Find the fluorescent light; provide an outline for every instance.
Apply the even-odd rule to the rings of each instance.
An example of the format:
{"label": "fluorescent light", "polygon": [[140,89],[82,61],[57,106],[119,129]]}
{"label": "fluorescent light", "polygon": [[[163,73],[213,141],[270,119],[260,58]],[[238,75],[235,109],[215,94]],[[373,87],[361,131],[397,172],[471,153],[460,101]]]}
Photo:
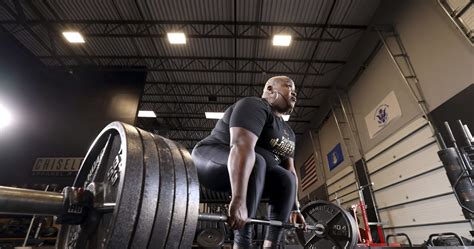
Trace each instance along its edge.
{"label": "fluorescent light", "polygon": [[290,119],[290,115],[283,115],[283,119],[284,121],[288,121]]}
{"label": "fluorescent light", "polygon": [[167,34],[169,42],[172,44],[186,44],[186,38],[184,33],[169,33]]}
{"label": "fluorescent light", "polygon": [[12,119],[12,117],[10,113],[5,107],[0,104],[0,128],[2,128],[7,126],[11,123]]}
{"label": "fluorescent light", "polygon": [[65,38],[71,43],[85,43],[85,41],[82,35],[78,32],[74,32],[70,31],[72,32],[64,32],[62,33]]}
{"label": "fluorescent light", "polygon": [[273,41],[273,45],[276,46],[289,46],[291,42],[291,38],[293,38],[289,35],[274,35]]}
{"label": "fluorescent light", "polygon": [[224,113],[222,112],[205,112],[205,115],[207,119],[221,119],[224,115]]}
{"label": "fluorescent light", "polygon": [[156,118],[156,113],[155,115],[154,111],[148,111],[140,110],[138,113],[138,117],[145,117],[152,118]]}

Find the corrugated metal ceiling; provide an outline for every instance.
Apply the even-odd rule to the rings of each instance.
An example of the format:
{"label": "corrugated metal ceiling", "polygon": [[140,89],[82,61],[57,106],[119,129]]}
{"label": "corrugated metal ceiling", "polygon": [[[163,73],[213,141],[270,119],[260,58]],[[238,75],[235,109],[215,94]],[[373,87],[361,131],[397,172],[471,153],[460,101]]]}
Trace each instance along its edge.
{"label": "corrugated metal ceiling", "polygon": [[[208,134],[216,121],[204,119],[204,111],[221,111],[242,96],[259,96],[265,81],[276,73],[291,76],[299,89],[299,100],[296,109],[289,122],[298,135],[309,129],[309,122],[316,112],[359,38],[370,22],[379,0],[219,0],[162,0],[158,1],[104,0],[100,1],[82,0],[44,0],[40,1],[6,0],[0,3],[0,25],[12,34],[47,66],[72,68],[90,65],[98,67],[119,66],[123,67],[142,66],[148,73],[144,94],[140,108],[155,111],[159,118],[154,121],[139,119],[140,126],[168,136],[183,143],[190,148],[200,139]],[[66,44],[60,33],[65,30],[79,30],[85,35],[86,43],[82,45]],[[182,31],[188,35],[187,45],[173,45],[168,43],[166,36],[167,31]],[[288,47],[273,47],[271,37],[279,32],[293,35],[292,44]]]}

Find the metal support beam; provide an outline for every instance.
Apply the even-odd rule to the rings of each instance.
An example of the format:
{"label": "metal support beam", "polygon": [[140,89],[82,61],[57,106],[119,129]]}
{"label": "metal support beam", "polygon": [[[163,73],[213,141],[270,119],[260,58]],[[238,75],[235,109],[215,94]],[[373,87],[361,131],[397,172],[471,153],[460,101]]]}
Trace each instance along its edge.
{"label": "metal support beam", "polygon": [[[56,57],[65,59],[78,58],[96,59],[113,60],[134,60],[134,61],[142,59],[153,60],[157,60],[161,62],[164,60],[199,60],[230,61],[237,60],[235,61],[254,62],[276,62],[299,63],[315,63],[338,64],[345,64],[345,61],[337,60],[320,60],[316,59],[312,60],[295,59],[289,58],[274,59],[270,58],[262,58],[240,57],[228,57],[222,56],[218,57],[216,56],[212,57],[206,56],[150,56],[146,55],[142,56],[110,55],[97,55],[83,56],[59,55]],[[38,58],[43,59],[48,59],[55,58],[52,56],[37,56]],[[219,62],[215,62],[216,65]]]}
{"label": "metal support beam", "polygon": [[[153,101],[154,99],[165,98],[173,97],[178,96],[182,98],[189,97],[194,97],[209,98],[209,96],[214,96],[218,98],[228,98],[235,97],[240,98],[249,97],[245,95],[227,94],[218,94],[208,93],[204,95],[202,94],[187,94],[189,93],[181,94],[152,94],[144,93],[142,96],[142,100],[147,101]],[[301,100],[312,100],[312,98],[309,98],[299,97],[296,99]],[[212,103],[214,102],[209,102]]]}
{"label": "metal support beam", "polygon": [[[236,102],[218,102],[198,101],[180,101],[177,103],[173,101],[169,101],[162,100],[158,101],[141,101],[141,104],[145,104],[149,103],[154,104],[165,104],[169,103],[180,104],[202,105],[224,105],[229,106],[235,103]],[[298,105],[297,103],[296,108],[318,108],[321,106],[315,105],[306,105],[302,104]]]}
{"label": "metal support beam", "polygon": [[[263,74],[261,73],[276,75],[303,75],[318,76],[322,76],[322,73],[306,73],[302,72],[280,71],[275,71],[251,70],[229,69],[219,70],[221,69],[194,69],[172,68],[158,68],[154,67],[150,68],[146,68],[140,67],[141,68],[131,67],[105,67],[100,69],[103,71],[116,71],[139,72],[190,72],[215,73],[237,73],[242,74],[246,73],[255,74]],[[80,70],[88,67],[80,66],[69,66],[68,68],[75,70]],[[59,70],[61,67],[52,66],[51,68],[54,70]]]}
{"label": "metal support beam", "polygon": [[[164,85],[162,87],[166,86],[169,85],[177,85],[198,86],[225,86],[250,87],[257,87],[263,89],[264,83],[264,82],[260,84],[238,83],[234,83],[236,84],[230,82],[226,83],[222,82],[171,82],[151,81],[147,81],[146,84],[153,85],[158,86],[156,87],[161,87],[160,85]],[[302,88],[307,90],[312,89],[326,90],[330,90],[331,88],[332,87],[328,86],[306,85]]]}
{"label": "metal support beam", "polygon": [[[364,25],[328,24],[289,23],[269,22],[249,22],[227,21],[161,21],[139,20],[60,20],[56,19],[43,22],[40,20],[26,20],[26,25],[32,26],[37,25],[72,25],[77,27],[82,30],[83,36],[89,39],[108,37],[113,38],[133,37],[137,38],[141,37],[150,38],[167,38],[167,31],[176,29],[185,32],[188,39],[241,39],[268,40],[273,38],[274,33],[284,31],[293,35],[292,41],[327,42],[339,42],[343,39],[337,39],[327,31],[329,29],[339,29],[364,30],[368,27]],[[18,22],[11,20],[0,21],[0,24],[17,24]],[[324,37],[315,35],[322,29],[327,30]]]}
{"label": "metal support beam", "polygon": [[[167,20],[73,20],[75,19],[67,20],[59,20],[48,20],[47,23],[52,24],[66,24],[89,25],[99,24],[106,25],[233,25],[235,24],[239,26],[257,26],[284,27],[315,28],[344,29],[367,29],[366,25],[335,24],[305,23],[276,22],[256,22],[236,21],[238,22],[230,21],[203,21],[191,20],[187,21]],[[42,20],[29,20],[25,23],[33,25],[36,24],[41,24]],[[0,24],[14,24],[17,22],[10,20],[1,20]]]}
{"label": "metal support beam", "polygon": [[[196,120],[208,120],[207,118],[203,116],[199,116],[179,115],[160,115],[156,117],[159,118],[168,118],[177,119]],[[292,123],[310,123],[310,121],[306,120],[291,120],[291,119],[285,122]]]}

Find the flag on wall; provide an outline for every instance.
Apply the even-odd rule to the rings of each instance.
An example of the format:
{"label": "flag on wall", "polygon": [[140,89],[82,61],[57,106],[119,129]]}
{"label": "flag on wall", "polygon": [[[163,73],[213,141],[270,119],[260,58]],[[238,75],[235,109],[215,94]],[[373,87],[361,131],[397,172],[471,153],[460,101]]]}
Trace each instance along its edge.
{"label": "flag on wall", "polygon": [[301,187],[303,192],[304,191],[310,187],[312,185],[318,180],[316,169],[316,162],[314,153],[312,153],[309,158],[305,161],[300,169],[301,183]]}
{"label": "flag on wall", "polygon": [[337,167],[340,163],[344,161],[344,158],[342,150],[341,145],[339,142],[327,155],[328,165],[330,170],[332,170]]}
{"label": "flag on wall", "polygon": [[401,116],[401,110],[396,96],[394,92],[392,91],[368,114],[365,116],[365,120],[367,127],[369,136],[371,139],[379,133],[383,129],[393,120]]}

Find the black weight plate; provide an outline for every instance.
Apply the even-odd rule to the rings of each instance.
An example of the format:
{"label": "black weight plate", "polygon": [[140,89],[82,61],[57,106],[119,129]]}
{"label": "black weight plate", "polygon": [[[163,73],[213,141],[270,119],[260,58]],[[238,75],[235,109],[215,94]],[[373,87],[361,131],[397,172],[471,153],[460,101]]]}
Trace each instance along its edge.
{"label": "black weight plate", "polygon": [[95,190],[94,205],[100,205],[104,203],[115,203],[114,212],[101,215],[89,215],[84,225],[63,225],[58,241],[58,248],[127,248],[129,244],[137,220],[143,180],[143,151],[141,137],[133,126],[118,122],[113,122],[103,129],[91,146],[82,164],[73,186]]}
{"label": "black weight plate", "polygon": [[140,210],[136,227],[132,239],[130,248],[142,249],[147,247],[151,234],[155,217],[157,206],[158,208],[159,182],[160,177],[159,172],[160,168],[157,148],[153,137],[150,133],[140,129],[137,129],[143,141],[144,159],[144,184],[142,198],[140,206]]}
{"label": "black weight plate", "polygon": [[175,195],[173,211],[172,218],[172,222],[169,231],[169,237],[174,239],[167,240],[169,241],[166,244],[166,248],[185,248],[180,245],[183,239],[183,235],[184,227],[186,219],[188,199],[188,184],[187,179],[186,166],[184,162],[180,151],[176,144],[172,141],[168,139],[164,138],[163,139],[172,153],[173,164],[167,165],[161,165],[161,167],[170,167],[174,168],[175,174]]}
{"label": "black weight plate", "polygon": [[357,244],[358,233],[354,218],[349,213],[339,206],[326,201],[314,201],[304,206],[301,211],[308,225],[318,226],[319,227],[324,228],[324,232],[320,232],[313,230],[309,230],[306,232],[301,230],[297,230],[297,237],[301,245],[305,248],[354,248]]}
{"label": "black weight plate", "polygon": [[192,243],[195,235],[198,219],[199,209],[199,183],[196,169],[193,163],[191,156],[185,147],[179,144],[177,144],[181,153],[185,166],[187,174],[187,190],[188,194],[187,211],[185,225],[182,238],[181,248],[191,248]]}
{"label": "black weight plate", "polygon": [[225,235],[221,230],[214,228],[208,228],[203,230],[197,235],[196,240],[197,244],[202,247],[207,248],[214,248],[219,247],[223,244],[225,239]]}
{"label": "black weight plate", "polygon": [[170,150],[163,138],[157,135],[154,135],[154,141],[158,150],[160,170],[160,177],[159,182],[160,182],[158,203],[159,203],[157,208],[153,226],[152,234],[148,246],[149,249],[159,249],[164,248],[168,240],[176,240],[177,238],[170,237],[170,228],[173,214],[175,190],[175,176],[173,164],[173,158]]}

